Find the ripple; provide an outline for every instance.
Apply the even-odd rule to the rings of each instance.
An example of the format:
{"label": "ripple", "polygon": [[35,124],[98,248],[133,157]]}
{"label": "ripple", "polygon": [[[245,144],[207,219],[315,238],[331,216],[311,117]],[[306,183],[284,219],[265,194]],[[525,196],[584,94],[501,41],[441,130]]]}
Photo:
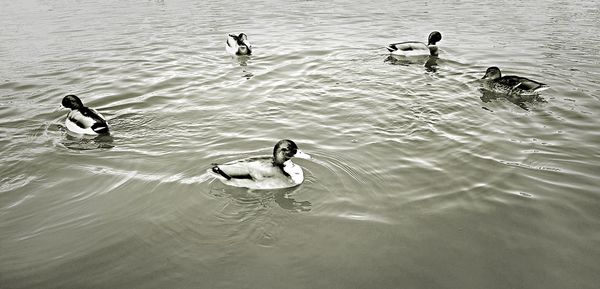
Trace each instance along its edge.
{"label": "ripple", "polygon": [[78,216],[74,218],[62,221],[54,222],[51,224],[42,226],[30,232],[25,233],[16,240],[20,241],[24,241],[29,239],[34,238],[42,234],[48,234],[62,230],[66,228],[71,228],[84,227],[93,222],[94,219],[92,214],[84,215]]}
{"label": "ripple", "polygon": [[33,181],[37,179],[37,177],[35,176],[30,176],[22,174],[12,177],[3,177],[1,181],[0,182],[0,194],[16,190],[26,186]]}
{"label": "ripple", "polygon": [[560,169],[558,168],[547,167],[541,166],[536,167],[529,165],[521,163],[513,162],[509,162],[501,160],[498,161],[501,163],[510,166],[514,166],[524,168],[536,170],[542,170],[551,171],[560,172]]}
{"label": "ripple", "polygon": [[337,217],[345,219],[360,221],[364,221],[371,222],[386,224],[391,224],[391,222],[384,217],[383,216],[379,216],[372,214],[358,213],[354,212],[354,213],[341,214],[337,215]]}

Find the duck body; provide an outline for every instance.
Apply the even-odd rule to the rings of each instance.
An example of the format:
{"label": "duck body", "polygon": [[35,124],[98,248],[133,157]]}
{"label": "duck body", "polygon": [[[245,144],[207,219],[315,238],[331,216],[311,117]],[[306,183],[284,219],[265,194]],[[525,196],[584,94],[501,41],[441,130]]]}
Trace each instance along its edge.
{"label": "duck body", "polygon": [[524,77],[511,75],[502,76],[499,67],[489,67],[482,79],[487,80],[486,84],[488,89],[497,92],[511,94],[534,94],[548,88],[546,84]]}
{"label": "duck body", "polygon": [[387,47],[388,51],[393,55],[406,56],[423,56],[434,55],[431,50],[429,46],[422,42],[417,42],[411,41],[409,42],[403,42],[391,44]]}
{"label": "duck body", "polygon": [[65,123],[66,128],[70,131],[77,134],[90,135],[109,134],[109,126],[105,119],[99,112],[94,109],[84,106],[81,100],[76,95],[68,95],[63,98],[62,105],[67,108],[71,109],[67,116]]}
{"label": "duck body", "polygon": [[261,157],[253,157],[217,165],[212,168],[212,172],[218,174],[219,178],[224,184],[237,187],[244,187],[254,189],[273,189],[286,188],[296,186],[302,183],[304,179],[303,171],[301,167],[295,164],[290,160],[287,161],[281,166],[274,164],[273,158],[269,156],[263,156]]}
{"label": "duck body", "polygon": [[441,33],[437,31],[432,31],[429,36],[427,44],[422,42],[414,41],[401,42],[397,43],[390,44],[385,48],[393,55],[397,55],[410,57],[411,56],[424,56],[428,55],[437,56],[438,54],[438,48],[436,44],[438,42],[442,39]]}
{"label": "duck body", "polygon": [[226,51],[231,54],[240,56],[241,55],[252,55],[252,47],[248,39],[246,34],[240,33],[239,35],[229,34],[227,38],[226,45]]}
{"label": "duck body", "polygon": [[275,147],[273,156],[260,156],[247,158],[221,164],[216,164],[209,170],[222,181],[224,184],[237,187],[244,187],[252,189],[276,189],[287,188],[299,185],[304,181],[303,169],[298,165],[294,164],[290,158],[295,157],[308,159],[311,157],[298,149],[294,142],[289,140],[280,140]]}

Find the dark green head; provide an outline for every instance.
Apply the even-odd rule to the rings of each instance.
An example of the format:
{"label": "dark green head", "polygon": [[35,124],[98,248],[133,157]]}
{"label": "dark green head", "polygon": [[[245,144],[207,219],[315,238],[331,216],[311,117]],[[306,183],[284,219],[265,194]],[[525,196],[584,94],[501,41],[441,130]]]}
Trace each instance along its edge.
{"label": "dark green head", "polygon": [[64,97],[62,101],[62,106],[64,106],[66,108],[75,109],[79,109],[83,107],[84,107],[82,101],[75,95],[68,95]]}
{"label": "dark green head", "polygon": [[438,42],[441,41],[442,37],[441,33],[437,31],[432,31],[434,32],[431,32],[428,38],[428,45],[434,45]]}
{"label": "dark green head", "polygon": [[275,146],[273,152],[273,157],[275,165],[281,165],[285,162],[293,157],[297,157],[306,159],[310,159],[310,156],[301,151],[298,147],[294,142],[290,140],[285,139],[279,141]]}

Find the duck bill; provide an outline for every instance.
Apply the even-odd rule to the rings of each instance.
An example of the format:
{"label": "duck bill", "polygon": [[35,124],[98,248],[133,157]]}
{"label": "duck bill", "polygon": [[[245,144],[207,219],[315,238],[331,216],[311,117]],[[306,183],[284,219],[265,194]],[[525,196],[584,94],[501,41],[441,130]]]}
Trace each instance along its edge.
{"label": "duck bill", "polygon": [[489,71],[486,71],[486,72],[482,78],[483,79],[487,79],[494,80],[496,78],[500,78],[498,77],[500,76],[496,77],[494,73]]}
{"label": "duck bill", "polygon": [[311,156],[305,153],[300,150],[297,150],[296,154],[293,156],[295,157],[303,159],[311,159]]}

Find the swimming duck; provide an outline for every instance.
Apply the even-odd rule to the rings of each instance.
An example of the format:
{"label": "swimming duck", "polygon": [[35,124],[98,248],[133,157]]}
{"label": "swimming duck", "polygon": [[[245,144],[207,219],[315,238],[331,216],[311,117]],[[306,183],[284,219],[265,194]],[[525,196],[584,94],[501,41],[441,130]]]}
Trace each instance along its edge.
{"label": "swimming duck", "polygon": [[80,98],[75,95],[66,95],[62,101],[62,106],[71,109],[67,116],[65,123],[68,130],[77,134],[83,134],[92,135],[105,134],[109,133],[109,127],[104,117],[94,109],[84,106]]}
{"label": "swimming duck", "polygon": [[482,79],[489,80],[488,84],[488,88],[492,90],[504,93],[513,94],[513,93],[520,94],[529,94],[536,93],[543,90],[549,88],[546,84],[535,81],[524,77],[508,75],[503,77],[500,70],[498,67],[488,67],[485,74]]}
{"label": "swimming duck", "polygon": [[252,157],[223,164],[213,164],[211,171],[225,184],[237,187],[244,187],[252,189],[278,189],[292,187],[301,184],[304,180],[303,170],[300,166],[293,163],[291,159],[294,157],[306,159],[310,159],[309,155],[301,151],[293,141],[284,139],[279,141],[274,147],[273,152],[273,156],[264,156]]}
{"label": "swimming duck", "polygon": [[407,56],[430,55],[434,56],[438,55],[438,48],[436,44],[438,42],[442,39],[441,33],[437,31],[432,31],[429,35],[427,44],[422,42],[412,41],[403,42],[391,44],[386,47],[391,54],[398,55]]}
{"label": "swimming duck", "polygon": [[229,34],[227,38],[226,45],[226,51],[233,55],[251,55],[252,51],[251,45],[248,39],[246,34],[241,33],[238,35]]}

